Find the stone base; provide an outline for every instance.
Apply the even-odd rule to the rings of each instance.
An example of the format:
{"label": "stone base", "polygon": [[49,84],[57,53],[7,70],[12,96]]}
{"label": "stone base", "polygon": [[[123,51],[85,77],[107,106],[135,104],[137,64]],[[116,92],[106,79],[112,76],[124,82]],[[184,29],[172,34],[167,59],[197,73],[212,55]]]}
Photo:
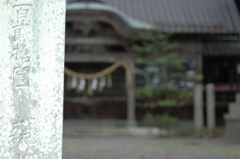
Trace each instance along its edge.
{"label": "stone base", "polygon": [[230,143],[240,143],[240,117],[225,116],[226,125],[225,130],[224,141]]}

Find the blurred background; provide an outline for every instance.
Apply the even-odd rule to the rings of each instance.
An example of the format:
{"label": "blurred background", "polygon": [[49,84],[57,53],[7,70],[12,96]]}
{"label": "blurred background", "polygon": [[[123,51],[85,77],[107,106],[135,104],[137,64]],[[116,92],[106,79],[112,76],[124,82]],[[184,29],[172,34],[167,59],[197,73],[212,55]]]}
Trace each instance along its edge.
{"label": "blurred background", "polygon": [[240,158],[240,154],[237,150],[240,146],[240,93],[240,45],[239,41],[240,23],[240,1],[235,0],[118,0],[67,0],[65,58],[64,119],[64,141],[63,158],[100,159],[114,158],[135,159],[183,158],[188,159],[212,157],[213,158]]}

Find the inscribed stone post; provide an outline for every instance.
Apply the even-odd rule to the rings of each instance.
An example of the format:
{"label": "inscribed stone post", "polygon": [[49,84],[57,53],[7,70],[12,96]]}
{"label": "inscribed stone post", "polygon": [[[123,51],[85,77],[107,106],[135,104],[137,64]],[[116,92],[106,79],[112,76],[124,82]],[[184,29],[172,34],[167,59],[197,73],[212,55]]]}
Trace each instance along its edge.
{"label": "inscribed stone post", "polygon": [[62,146],[62,119],[63,83],[64,49],[65,0],[0,0],[0,26],[1,30],[0,43],[0,125],[0,159],[60,159]]}

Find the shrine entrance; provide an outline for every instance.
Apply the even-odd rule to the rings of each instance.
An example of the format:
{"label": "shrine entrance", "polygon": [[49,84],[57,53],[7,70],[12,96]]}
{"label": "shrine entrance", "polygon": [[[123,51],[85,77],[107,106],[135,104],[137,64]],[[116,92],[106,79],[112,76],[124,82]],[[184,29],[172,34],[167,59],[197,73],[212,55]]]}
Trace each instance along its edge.
{"label": "shrine entrance", "polygon": [[138,40],[139,40],[138,33],[142,32],[146,25],[140,26],[137,21],[134,25],[134,20],[130,20],[114,8],[98,2],[89,2],[86,6],[86,2],[75,2],[67,4],[66,35],[65,66],[65,117],[68,118],[74,117],[81,118],[90,118],[127,119],[128,126],[135,125],[135,97],[134,93],[135,89],[135,77],[134,73],[135,67],[134,57],[131,45]]}

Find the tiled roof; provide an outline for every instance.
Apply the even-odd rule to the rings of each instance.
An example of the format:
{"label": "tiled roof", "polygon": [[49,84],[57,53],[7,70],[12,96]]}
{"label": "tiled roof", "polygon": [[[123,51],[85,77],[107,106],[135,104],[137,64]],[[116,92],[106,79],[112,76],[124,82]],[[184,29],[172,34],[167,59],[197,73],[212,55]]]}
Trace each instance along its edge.
{"label": "tiled roof", "polygon": [[240,43],[238,42],[205,42],[203,45],[203,55],[208,56],[240,56]]}
{"label": "tiled roof", "polygon": [[[98,11],[111,12],[111,13],[116,15],[120,18],[125,22],[131,27],[135,29],[143,30],[147,30],[156,28],[156,26],[146,23],[140,21],[135,19],[128,16],[124,13],[114,7],[100,3],[70,3],[72,4],[68,4],[66,8],[67,8],[67,11],[73,11],[80,10],[78,11],[85,10]],[[79,14],[81,14],[80,12]]]}
{"label": "tiled roof", "polygon": [[186,33],[235,33],[240,32],[240,17],[234,0],[99,0],[106,4],[116,8],[124,13],[128,16],[140,21],[150,24],[158,25],[164,30],[166,31]]}

